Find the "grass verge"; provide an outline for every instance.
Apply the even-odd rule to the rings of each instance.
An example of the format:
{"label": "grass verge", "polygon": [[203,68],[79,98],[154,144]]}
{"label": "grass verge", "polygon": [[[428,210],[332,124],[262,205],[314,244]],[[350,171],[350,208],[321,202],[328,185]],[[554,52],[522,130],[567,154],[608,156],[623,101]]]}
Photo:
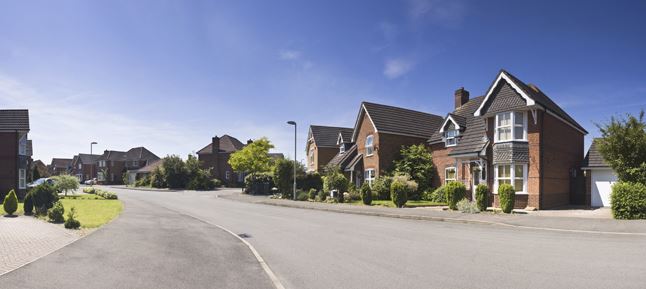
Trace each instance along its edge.
{"label": "grass verge", "polygon": [[73,206],[76,211],[76,219],[81,222],[81,227],[86,228],[96,228],[107,223],[119,215],[123,208],[123,203],[119,200],[107,200],[95,195],[84,194],[65,197],[60,200],[62,202],[65,209],[65,217],[67,220],[67,213]]}

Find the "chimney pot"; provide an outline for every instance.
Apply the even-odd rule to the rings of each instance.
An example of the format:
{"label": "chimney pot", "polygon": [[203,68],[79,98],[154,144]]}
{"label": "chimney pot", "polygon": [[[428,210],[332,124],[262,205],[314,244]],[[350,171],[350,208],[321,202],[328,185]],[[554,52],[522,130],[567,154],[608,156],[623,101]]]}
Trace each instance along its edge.
{"label": "chimney pot", "polygon": [[469,100],[469,92],[462,87],[455,91],[454,98],[455,109],[456,109],[467,103]]}

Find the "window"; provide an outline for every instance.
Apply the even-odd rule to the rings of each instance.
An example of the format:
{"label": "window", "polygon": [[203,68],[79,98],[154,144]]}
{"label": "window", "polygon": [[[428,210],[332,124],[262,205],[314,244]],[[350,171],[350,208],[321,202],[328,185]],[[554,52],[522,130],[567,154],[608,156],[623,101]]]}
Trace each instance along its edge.
{"label": "window", "polygon": [[459,134],[459,130],[447,130],[445,134],[446,134],[445,137],[446,138],[445,145],[448,147],[457,145],[457,137]]}
{"label": "window", "polygon": [[456,181],[457,177],[457,171],[455,167],[449,167],[445,169],[445,184],[452,181]]}
{"label": "window", "polygon": [[230,179],[230,171],[226,171],[225,174],[225,179],[228,180]]}
{"label": "window", "polygon": [[526,193],[527,175],[527,165],[523,164],[511,164],[509,165],[499,165],[495,167],[496,171],[495,176],[496,176],[494,193],[497,193],[498,186],[502,184],[511,184],[514,188],[517,193]]}
{"label": "window", "polygon": [[364,173],[364,176],[365,182],[366,180],[371,187],[373,180],[374,182],[375,176],[375,170],[373,169],[366,169]]}
{"label": "window", "polygon": [[314,148],[310,148],[309,155],[309,161],[310,165],[314,166]]}
{"label": "window", "polygon": [[25,155],[27,154],[26,150],[27,144],[27,136],[25,133],[19,140],[19,155]]}
{"label": "window", "polygon": [[79,162],[78,167],[79,170],[82,169],[82,163],[81,165]]}
{"label": "window", "polygon": [[19,174],[18,183],[19,189],[25,189],[26,187],[26,170],[24,169],[20,169],[18,170]]}
{"label": "window", "polygon": [[343,144],[342,143],[339,149],[340,154],[343,154],[345,151],[345,145]]}
{"label": "window", "polygon": [[137,161],[132,161],[131,164],[131,166],[135,167],[139,166],[139,162]]}
{"label": "window", "polygon": [[366,156],[369,156],[373,155],[374,151],[373,136],[374,135],[369,135],[366,137],[365,148],[366,152]]}
{"label": "window", "polygon": [[105,160],[101,160],[100,162],[99,160],[99,167],[106,167],[106,162]]}
{"label": "window", "polygon": [[504,113],[500,113],[496,115],[496,123],[495,140],[496,142],[511,141],[526,141],[526,133],[527,129],[526,112],[506,112]]}
{"label": "window", "polygon": [[104,172],[98,172],[97,175],[97,179],[100,181],[105,181],[105,176]]}

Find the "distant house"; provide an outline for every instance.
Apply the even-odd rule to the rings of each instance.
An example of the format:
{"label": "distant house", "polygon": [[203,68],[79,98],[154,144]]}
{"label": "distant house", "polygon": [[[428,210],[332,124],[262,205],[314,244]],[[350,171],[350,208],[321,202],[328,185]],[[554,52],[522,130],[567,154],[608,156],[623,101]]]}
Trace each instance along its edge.
{"label": "distant house", "polygon": [[327,166],[339,168],[349,180],[352,180],[356,186],[361,186],[360,182],[361,178],[355,178],[355,174],[362,174],[362,172],[356,172],[354,167],[359,160],[356,144],[352,142],[352,129],[348,130],[343,130],[339,131],[336,144],[339,148],[337,154],[328,162]]}
{"label": "distant house", "polygon": [[160,159],[158,156],[143,147],[136,147],[125,152],[119,151],[106,150],[96,161],[98,170],[97,175],[98,181],[103,184],[123,184],[124,175],[130,170],[136,170],[146,166]]}
{"label": "distant house", "polygon": [[28,134],[30,130],[28,110],[0,110],[0,197],[3,198],[11,190],[15,190],[19,197],[23,197],[26,193],[27,181],[27,171],[29,168],[28,139]]}
{"label": "distant house", "polygon": [[226,134],[221,137],[216,136],[212,138],[211,143],[200,149],[197,153],[200,166],[205,169],[211,169],[212,176],[228,184],[238,183],[239,184],[244,182],[244,173],[234,172],[228,162],[230,155],[234,152],[242,149],[245,145],[237,139]]}
{"label": "distant house", "polygon": [[55,158],[53,158],[49,166],[50,175],[55,176],[65,174],[70,174],[71,172],[73,159]]}
{"label": "distant house", "polygon": [[606,207],[611,205],[610,201],[611,189],[613,184],[618,181],[617,175],[599,152],[598,147],[599,138],[594,138],[592,143],[583,161],[582,168],[585,172],[585,194],[586,192],[585,203],[593,207]]}
{"label": "distant house", "polygon": [[[314,125],[310,125],[306,144],[307,162],[306,168],[308,172],[321,172],[337,154],[349,148],[348,144],[351,142],[352,128],[337,127]],[[339,145],[338,141],[340,133],[346,136],[345,141]]]}
{"label": "distant house", "polygon": [[79,180],[81,182],[95,178],[97,178],[98,170],[98,161],[101,155],[89,154],[79,154],[74,157],[72,164],[71,175],[76,176]]}
{"label": "distant house", "polygon": [[127,172],[128,176],[128,184],[131,185],[135,184],[136,181],[143,178],[150,176],[151,173],[158,167],[160,167],[163,163],[163,159],[158,159],[160,160],[153,161],[149,164],[139,169],[132,170],[128,170]]}
{"label": "distant house", "polygon": [[38,171],[38,174],[41,178],[50,176],[47,165],[46,165],[40,160],[35,160],[31,165],[30,169],[32,172],[32,177],[35,169],[36,170]]}

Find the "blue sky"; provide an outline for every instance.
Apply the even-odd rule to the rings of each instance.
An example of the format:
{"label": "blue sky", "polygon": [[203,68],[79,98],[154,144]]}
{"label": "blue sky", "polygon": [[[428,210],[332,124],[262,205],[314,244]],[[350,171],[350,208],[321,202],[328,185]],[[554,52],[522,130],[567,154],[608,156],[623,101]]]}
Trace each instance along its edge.
{"label": "blue sky", "polygon": [[614,114],[635,113],[646,106],[646,1],[458,1],[426,0],[394,1],[110,1],[0,1],[0,108],[29,108],[35,157],[49,163],[52,157],[70,157],[80,152],[88,153],[90,140],[99,142],[94,151],[145,146],[159,155],[178,154],[184,157],[208,144],[213,135],[231,134],[243,140],[267,136],[276,144],[276,151],[293,154],[293,129],[284,122],[295,119],[299,124],[298,160],[303,158],[308,124],[353,126],[361,100],[395,105],[443,115],[452,109],[453,91],[463,85],[474,96],[483,95],[501,67],[528,83],[535,83],[588,130],[586,145],[599,133],[594,124],[608,120]]}

